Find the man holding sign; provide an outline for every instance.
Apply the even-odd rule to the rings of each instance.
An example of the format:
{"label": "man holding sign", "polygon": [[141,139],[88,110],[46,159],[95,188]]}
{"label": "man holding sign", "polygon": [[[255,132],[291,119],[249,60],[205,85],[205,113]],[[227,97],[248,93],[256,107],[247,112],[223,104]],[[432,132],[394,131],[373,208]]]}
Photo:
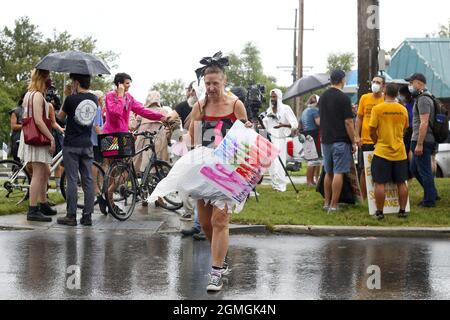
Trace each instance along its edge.
{"label": "man holding sign", "polygon": [[376,216],[378,220],[384,219],[383,208],[384,210],[386,197],[385,186],[388,182],[393,182],[397,185],[400,207],[399,218],[407,218],[406,209],[408,198],[408,189],[406,183],[408,179],[408,163],[405,145],[403,139],[405,131],[409,125],[407,110],[395,100],[398,95],[398,87],[394,84],[390,84],[386,86],[385,102],[374,107],[372,110],[370,125],[370,134],[372,139],[375,144],[375,151],[371,169],[375,188],[376,208],[377,206]]}

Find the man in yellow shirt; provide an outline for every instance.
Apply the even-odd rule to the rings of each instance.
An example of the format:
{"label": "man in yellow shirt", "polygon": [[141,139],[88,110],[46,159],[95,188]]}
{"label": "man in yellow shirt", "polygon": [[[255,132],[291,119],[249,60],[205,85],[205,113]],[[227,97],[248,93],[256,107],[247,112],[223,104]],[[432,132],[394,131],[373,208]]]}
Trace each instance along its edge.
{"label": "man in yellow shirt", "polygon": [[360,181],[363,200],[367,198],[367,193],[365,175],[364,159],[363,154],[365,152],[374,151],[374,143],[371,138],[369,124],[371,119],[372,109],[377,105],[384,102],[384,95],[383,93],[385,85],[385,78],[382,76],[375,76],[372,82],[372,93],[369,93],[362,96],[359,103],[357,118],[355,126],[356,132],[356,140],[359,149],[358,156],[358,168],[361,173]]}
{"label": "man in yellow shirt", "polygon": [[399,218],[407,218],[405,210],[407,204],[408,194],[408,189],[406,183],[408,179],[408,158],[406,152],[406,148],[403,140],[405,131],[409,126],[408,113],[405,107],[395,101],[398,94],[398,87],[394,84],[388,84],[386,87],[386,102],[375,106],[372,110],[371,120],[369,124],[370,128],[370,135],[375,145],[375,151],[371,169],[374,183],[375,183],[375,194],[377,210],[376,215],[379,220],[384,219],[383,211],[386,197],[385,190],[385,184],[391,182],[397,184],[400,205]]}

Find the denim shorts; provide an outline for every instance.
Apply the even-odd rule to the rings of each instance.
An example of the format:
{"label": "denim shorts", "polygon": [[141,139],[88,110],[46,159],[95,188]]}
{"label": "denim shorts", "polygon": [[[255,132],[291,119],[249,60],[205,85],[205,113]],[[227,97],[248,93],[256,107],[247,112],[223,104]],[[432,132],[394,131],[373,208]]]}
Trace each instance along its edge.
{"label": "denim shorts", "polygon": [[324,161],[324,169],[327,174],[345,174],[350,172],[353,161],[352,148],[351,144],[343,142],[331,144],[322,144],[322,149]]}

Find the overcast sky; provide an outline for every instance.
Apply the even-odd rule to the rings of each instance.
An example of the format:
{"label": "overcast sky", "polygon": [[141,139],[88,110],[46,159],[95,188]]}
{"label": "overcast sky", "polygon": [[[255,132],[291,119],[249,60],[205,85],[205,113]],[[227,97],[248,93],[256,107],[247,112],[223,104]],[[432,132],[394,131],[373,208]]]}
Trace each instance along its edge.
{"label": "overcast sky", "polygon": [[[276,77],[280,85],[289,86],[292,82],[291,72],[276,67],[293,65],[293,31],[278,31],[276,27],[293,27],[295,10],[299,0],[280,0],[276,1],[260,0],[160,0],[120,0],[83,0],[67,1],[45,0],[13,0],[0,10],[0,25],[12,27],[15,19],[27,15],[45,36],[51,36],[53,30],[66,31],[77,37],[91,36],[97,39],[99,50],[111,50],[120,54],[118,71],[129,73],[133,78],[132,94],[142,102],[153,83],[180,78],[187,82],[195,79],[194,70],[199,66],[198,62],[202,57],[211,55],[218,51],[239,53],[247,41],[253,41],[260,50],[265,73]],[[314,31],[305,31],[304,65],[314,67],[306,73],[325,72],[327,55],[332,52],[357,52],[357,0],[305,0],[305,28],[314,28]],[[381,47],[387,50],[398,47],[405,37],[420,37],[437,30],[440,23],[445,24],[450,17],[450,2],[445,0],[380,0]]]}

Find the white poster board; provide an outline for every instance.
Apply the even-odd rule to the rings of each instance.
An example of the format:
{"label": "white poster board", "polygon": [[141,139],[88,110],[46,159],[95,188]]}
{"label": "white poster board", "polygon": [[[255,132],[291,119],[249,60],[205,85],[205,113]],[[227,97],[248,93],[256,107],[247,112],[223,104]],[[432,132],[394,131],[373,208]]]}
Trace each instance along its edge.
{"label": "white poster board", "polygon": [[2,158],[3,160],[7,160],[9,151],[9,149],[8,145],[3,142],[2,145]]}
{"label": "white poster board", "polygon": [[[369,210],[370,215],[375,215],[376,213],[375,187],[373,182],[371,166],[374,155],[374,152],[364,152],[364,160],[367,190]],[[398,192],[396,184],[392,183],[385,184],[385,190],[386,196],[385,205],[383,213],[386,214],[396,214],[400,211]],[[406,212],[410,212],[410,202],[408,197]]]}

